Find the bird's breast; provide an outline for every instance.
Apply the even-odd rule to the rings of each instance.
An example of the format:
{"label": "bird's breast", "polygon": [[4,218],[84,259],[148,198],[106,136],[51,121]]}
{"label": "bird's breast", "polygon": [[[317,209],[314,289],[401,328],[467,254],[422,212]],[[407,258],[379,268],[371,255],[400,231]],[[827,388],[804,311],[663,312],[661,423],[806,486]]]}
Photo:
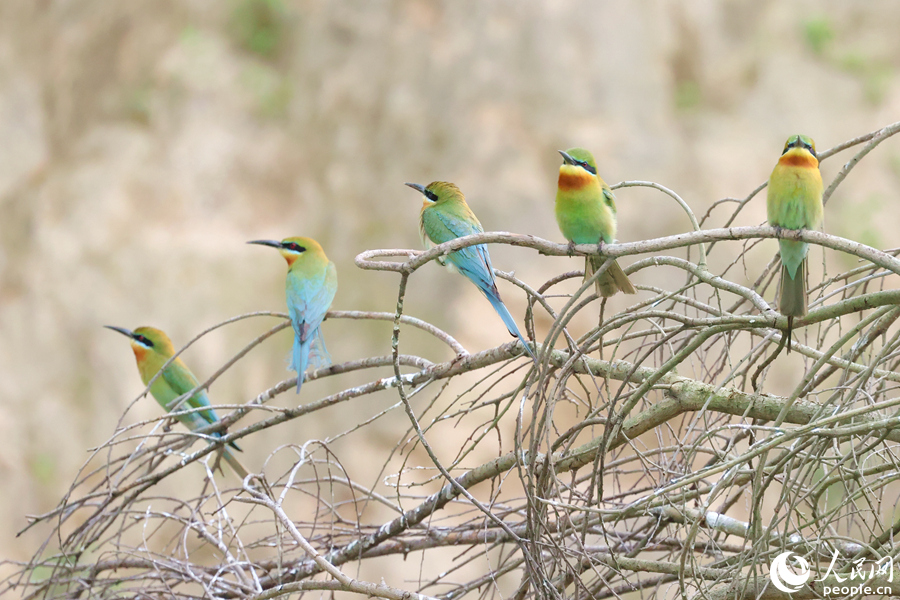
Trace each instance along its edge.
{"label": "bird's breast", "polygon": [[823,224],[823,206],[822,202],[823,186],[819,170],[815,167],[787,165],[780,161],[770,178],[767,196],[767,219],[770,225],[792,229],[818,229]]}
{"label": "bird's breast", "polygon": [[779,160],[780,165],[788,167],[815,168],[818,168],[818,160],[810,152],[800,152],[790,151],[784,154]]}
{"label": "bird's breast", "polygon": [[137,343],[133,343],[132,348],[137,361],[139,364],[145,361],[146,358],[149,351],[147,348]]}
{"label": "bird's breast", "polygon": [[562,191],[574,191],[582,189],[590,185],[595,181],[595,177],[583,169],[579,167],[574,168],[569,165],[563,165],[560,169],[558,181],[558,188]]}

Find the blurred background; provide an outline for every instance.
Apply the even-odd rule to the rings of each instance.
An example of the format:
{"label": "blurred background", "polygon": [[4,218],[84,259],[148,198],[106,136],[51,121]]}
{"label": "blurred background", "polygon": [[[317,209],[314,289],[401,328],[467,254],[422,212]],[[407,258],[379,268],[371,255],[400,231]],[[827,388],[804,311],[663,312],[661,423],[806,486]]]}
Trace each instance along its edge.
{"label": "blurred background", "polygon": [[[117,425],[158,417],[161,409],[147,398],[124,412],[142,389],[128,341],[100,326],[160,326],[180,345],[216,322],[255,310],[283,310],[284,261],[271,249],[245,245],[246,240],[304,235],[318,238],[338,268],[340,284],[334,309],[394,311],[397,275],[357,270],[352,258],[366,248],[419,248],[417,217],[422,198],[401,184],[445,179],[458,183],[487,230],[516,231],[562,242],[552,214],[560,149],[581,145],[593,151],[606,181],[651,180],[676,190],[700,215],[719,198],[745,196],[767,178],[789,134],[808,133],[822,150],[900,119],[900,6],[887,0],[782,2],[776,0],[599,2],[465,1],[327,2],[323,0],[62,1],[4,0],[0,5],[0,437],[0,557],[24,560],[38,549],[42,531],[15,539],[27,516],[54,508],[95,447],[110,439]],[[882,248],[898,247],[900,144],[892,138],[861,163],[826,206],[826,230]],[[509,340],[505,330],[473,285],[430,265],[414,276],[406,311],[443,327],[474,352]],[[218,404],[241,404],[290,375],[285,369],[291,334],[285,330],[248,355],[211,387],[211,398]],[[682,209],[657,192],[633,188],[618,191],[621,242],[673,234],[690,228]],[[199,341],[183,358],[203,380],[277,319],[257,317],[219,330]],[[323,329],[335,362],[389,353],[390,324],[327,321]],[[339,407],[274,431],[264,446],[248,437],[242,461],[257,470],[275,446],[333,435],[347,427]],[[542,257],[530,250],[494,247],[494,264],[536,287],[556,273],[581,267],[576,259]],[[274,399],[277,406],[293,406],[377,376],[370,372],[308,384],[298,398],[289,393]],[[452,359],[450,351],[411,331],[403,349],[435,361]],[[368,432],[372,446],[390,449],[407,424],[399,413],[395,433]],[[757,225],[765,220],[764,194],[743,212],[738,225]],[[524,314],[525,297],[509,283],[500,287],[514,316]],[[826,183],[850,156],[847,152],[822,164]],[[360,468],[378,468],[383,456],[358,456]],[[767,242],[758,269],[776,252],[776,243]],[[384,394],[372,414],[396,401],[396,394]]]}

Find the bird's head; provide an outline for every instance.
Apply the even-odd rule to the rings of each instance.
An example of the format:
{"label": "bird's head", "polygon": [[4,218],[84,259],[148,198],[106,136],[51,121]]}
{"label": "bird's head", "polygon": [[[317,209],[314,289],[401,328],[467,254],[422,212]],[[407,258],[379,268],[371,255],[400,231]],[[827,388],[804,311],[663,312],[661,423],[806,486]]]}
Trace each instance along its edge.
{"label": "bird's head", "polygon": [[425,186],[413,183],[406,183],[404,184],[420,192],[425,198],[425,207],[452,201],[465,201],[465,197],[459,188],[453,183],[439,181],[435,181]]}
{"label": "bird's head", "polygon": [[175,351],[172,343],[168,336],[161,330],[151,327],[139,327],[132,331],[124,328],[108,325],[104,327],[120,333],[130,338],[132,348],[138,361],[142,361],[150,352],[168,358],[174,355]]}
{"label": "bird's head", "polygon": [[815,148],[815,144],[811,137],[803,135],[793,135],[787,139],[779,163],[797,166],[818,166],[818,159]]}
{"label": "bird's head", "polygon": [[299,260],[304,261],[314,256],[324,258],[324,252],[320,244],[311,238],[305,237],[290,237],[280,241],[266,240],[256,240],[247,242],[247,243],[267,246],[277,248],[290,266]]}
{"label": "bird's head", "polygon": [[563,166],[568,165],[585,170],[592,175],[597,175],[597,169],[595,160],[593,156],[588,150],[581,148],[573,148],[566,151],[559,151],[564,161]]}
{"label": "bird's head", "polygon": [[558,188],[562,191],[574,191],[598,183],[596,163],[593,156],[588,150],[581,148],[573,148],[566,151],[559,151],[564,161],[559,170]]}

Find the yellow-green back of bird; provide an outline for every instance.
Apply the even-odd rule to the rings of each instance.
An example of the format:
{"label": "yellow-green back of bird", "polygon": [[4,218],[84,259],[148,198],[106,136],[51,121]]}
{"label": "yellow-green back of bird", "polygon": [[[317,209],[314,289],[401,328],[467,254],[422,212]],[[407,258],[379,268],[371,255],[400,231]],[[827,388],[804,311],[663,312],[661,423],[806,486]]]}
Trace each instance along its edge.
{"label": "yellow-green back of bird", "polygon": [[[212,407],[206,390],[198,390],[188,399],[176,407],[176,400],[199,385],[199,381],[178,356],[165,365],[176,353],[170,338],[162,331],[156,328],[143,326],[132,331],[121,327],[105,326],[130,338],[133,351],[142,381],[146,385],[153,381],[150,387],[150,393],[166,412],[174,410],[176,419],[192,431],[205,427],[218,421],[219,417]],[[248,472],[226,448],[223,452],[223,457],[243,480]],[[241,449],[233,442],[229,445],[235,449]],[[221,432],[215,432],[213,437],[221,437]]]}

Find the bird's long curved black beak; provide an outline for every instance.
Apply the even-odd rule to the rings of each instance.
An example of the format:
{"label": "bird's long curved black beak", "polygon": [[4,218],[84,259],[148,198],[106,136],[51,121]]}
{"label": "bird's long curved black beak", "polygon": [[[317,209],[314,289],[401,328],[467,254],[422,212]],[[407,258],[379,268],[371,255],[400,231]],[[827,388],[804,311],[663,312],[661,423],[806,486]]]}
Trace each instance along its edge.
{"label": "bird's long curved black beak", "polygon": [[283,245],[280,241],[268,240],[254,240],[246,242],[249,244],[263,245],[281,249]]}
{"label": "bird's long curved black beak", "polygon": [[425,195],[426,191],[426,187],[420,184],[412,183],[407,182],[407,183],[403,184]]}
{"label": "bird's long curved black beak", "polygon": [[565,152],[560,150],[559,153],[563,158],[565,164],[573,165],[577,165],[578,163],[574,158]]}
{"label": "bird's long curved black beak", "polygon": [[132,339],[136,338],[134,332],[128,329],[115,326],[104,325],[104,327],[109,329],[120,333]]}

